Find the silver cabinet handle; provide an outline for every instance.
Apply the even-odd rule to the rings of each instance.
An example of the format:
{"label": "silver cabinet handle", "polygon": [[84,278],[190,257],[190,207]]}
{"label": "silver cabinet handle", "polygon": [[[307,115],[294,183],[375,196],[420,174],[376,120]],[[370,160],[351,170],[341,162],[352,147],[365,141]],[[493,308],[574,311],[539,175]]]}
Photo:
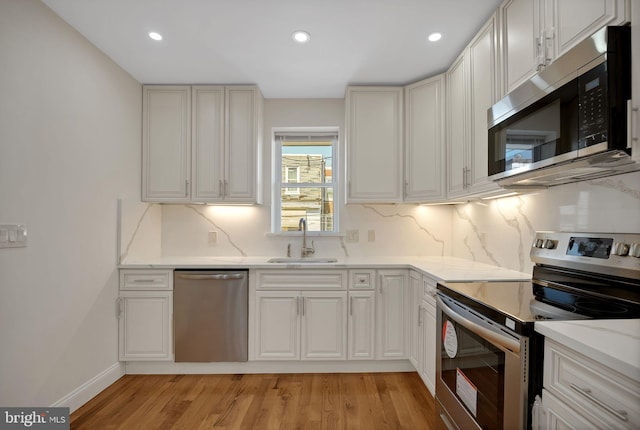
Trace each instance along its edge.
{"label": "silver cabinet handle", "polygon": [[123,299],[119,297],[117,300],[117,319],[120,319],[121,315],[123,312]]}
{"label": "silver cabinet handle", "polygon": [[219,191],[218,195],[219,197],[223,197],[223,181],[221,178],[219,181]]}
{"label": "silver cabinet handle", "polygon": [[420,305],[417,305],[418,317],[418,326],[422,326],[422,313],[421,311],[422,309]]}
{"label": "silver cabinet handle", "polygon": [[132,281],[135,283],[152,283],[156,280],[152,279],[136,279]]}
{"label": "silver cabinet handle", "polygon": [[302,297],[302,316],[305,316],[305,297]]}
{"label": "silver cabinet handle", "polygon": [[188,280],[234,280],[243,279],[245,275],[243,274],[177,274],[177,278]]}
{"label": "silver cabinet handle", "polygon": [[352,316],[353,314],[353,296],[351,296],[349,302],[349,315]]}
{"label": "silver cabinet handle", "polygon": [[383,295],[383,277],[384,276],[380,275],[379,280],[379,291],[380,295]]}
{"label": "silver cabinet handle", "polygon": [[591,394],[591,390],[587,388],[582,388],[574,384],[569,385],[573,390],[577,392],[603,409],[620,420],[626,422],[628,419],[626,411],[622,410],[617,410],[613,408]]}
{"label": "silver cabinet handle", "polygon": [[405,197],[409,196],[408,195],[408,187],[409,185],[408,180],[405,180],[404,184],[403,195]]}
{"label": "silver cabinet handle", "polygon": [[296,315],[300,315],[300,305],[299,301],[300,297],[296,297]]}
{"label": "silver cabinet handle", "polygon": [[189,180],[187,179],[185,179],[185,196],[189,197]]}
{"label": "silver cabinet handle", "polygon": [[228,195],[228,182],[225,178],[224,183],[224,196],[227,197]]}

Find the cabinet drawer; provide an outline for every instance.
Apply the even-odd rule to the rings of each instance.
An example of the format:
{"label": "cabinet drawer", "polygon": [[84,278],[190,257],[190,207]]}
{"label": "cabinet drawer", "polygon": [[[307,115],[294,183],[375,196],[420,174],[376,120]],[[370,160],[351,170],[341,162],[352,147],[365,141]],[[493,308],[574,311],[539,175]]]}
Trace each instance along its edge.
{"label": "cabinet drawer", "polygon": [[576,410],[582,412],[584,416],[592,415],[606,423],[608,428],[615,429],[635,429],[640,428],[640,384],[587,357],[582,355],[547,338],[545,342],[544,387],[562,399]]}
{"label": "cabinet drawer", "polygon": [[126,269],[124,270],[120,270],[120,290],[173,290],[173,270],[160,270],[150,269],[146,270],[132,269]]}
{"label": "cabinet drawer", "polygon": [[320,290],[347,290],[347,270],[295,270],[268,270],[256,272],[256,290],[303,290],[307,289]]}
{"label": "cabinet drawer", "polygon": [[375,270],[349,270],[349,289],[375,289]]}

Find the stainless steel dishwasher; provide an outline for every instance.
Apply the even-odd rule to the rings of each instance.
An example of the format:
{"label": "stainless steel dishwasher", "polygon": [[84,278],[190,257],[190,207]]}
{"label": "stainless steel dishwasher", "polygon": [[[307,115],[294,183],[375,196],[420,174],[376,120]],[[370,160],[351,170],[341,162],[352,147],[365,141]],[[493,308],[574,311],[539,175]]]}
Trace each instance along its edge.
{"label": "stainless steel dishwasher", "polygon": [[174,341],[176,362],[234,362],[247,361],[248,357],[248,271],[215,271],[175,270],[174,275]]}

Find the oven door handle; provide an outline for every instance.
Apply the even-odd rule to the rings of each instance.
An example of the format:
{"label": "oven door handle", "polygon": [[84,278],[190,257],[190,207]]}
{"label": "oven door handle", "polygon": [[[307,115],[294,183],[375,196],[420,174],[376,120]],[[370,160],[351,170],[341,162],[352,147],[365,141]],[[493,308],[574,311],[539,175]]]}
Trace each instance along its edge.
{"label": "oven door handle", "polygon": [[447,316],[467,329],[497,346],[507,349],[515,353],[519,353],[521,349],[520,342],[504,334],[496,332],[493,328],[485,326],[481,320],[474,321],[459,314],[446,304],[444,302],[438,295],[437,297],[437,304]]}

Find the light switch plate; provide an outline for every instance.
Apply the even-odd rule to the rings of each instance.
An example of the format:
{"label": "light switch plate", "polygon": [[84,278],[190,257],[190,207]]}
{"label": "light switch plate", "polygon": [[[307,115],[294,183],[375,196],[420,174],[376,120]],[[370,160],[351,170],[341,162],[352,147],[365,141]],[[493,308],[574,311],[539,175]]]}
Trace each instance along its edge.
{"label": "light switch plate", "polygon": [[0,248],[8,248],[27,247],[27,226],[23,224],[0,224]]}
{"label": "light switch plate", "polygon": [[217,243],[217,231],[209,231],[208,234],[208,244],[211,246],[215,246]]}

